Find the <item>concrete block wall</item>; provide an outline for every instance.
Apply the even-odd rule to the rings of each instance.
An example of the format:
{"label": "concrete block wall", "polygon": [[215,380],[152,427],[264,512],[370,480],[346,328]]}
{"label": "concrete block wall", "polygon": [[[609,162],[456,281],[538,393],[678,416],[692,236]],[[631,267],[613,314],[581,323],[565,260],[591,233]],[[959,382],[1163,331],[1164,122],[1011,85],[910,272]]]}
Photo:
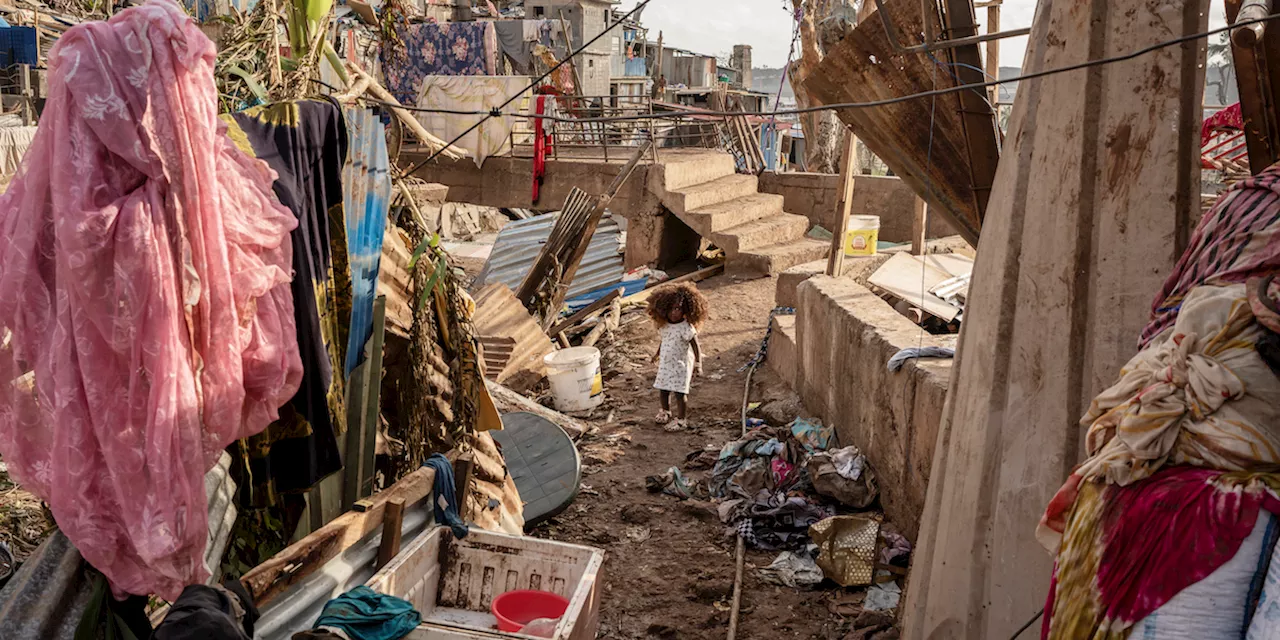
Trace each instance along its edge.
{"label": "concrete block wall", "polygon": [[818,275],[799,285],[793,354],[783,347],[783,359],[796,362],[794,375],[781,377],[794,380],[794,390],[800,395],[807,410],[835,428],[841,443],[857,445],[868,457],[878,475],[882,502],[887,518],[914,540],[919,530],[940,421],[952,369],[952,360],[914,360],[895,373],[888,372],[886,362],[902,348],[921,346],[955,346],[955,336],[932,336],[893,310],[885,301],[854,281]]}
{"label": "concrete block wall", "polygon": [[[784,196],[784,207],[786,211],[808,217],[811,223],[832,230],[838,221],[839,187],[840,176],[833,174],[809,173],[767,173],[760,175],[759,191]],[[894,177],[859,175],[856,179],[851,214],[856,215],[878,215],[881,219],[880,239],[889,242],[910,242],[914,212],[915,194],[900,178]],[[957,234],[953,226],[934,215],[929,223],[929,238],[935,238]]]}

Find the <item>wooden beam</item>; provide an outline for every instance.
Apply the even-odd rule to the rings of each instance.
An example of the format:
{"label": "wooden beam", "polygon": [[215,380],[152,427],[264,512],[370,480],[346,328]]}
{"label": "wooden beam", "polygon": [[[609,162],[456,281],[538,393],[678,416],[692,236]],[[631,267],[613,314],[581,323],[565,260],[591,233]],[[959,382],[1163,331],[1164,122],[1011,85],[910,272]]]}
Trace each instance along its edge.
{"label": "wooden beam", "polygon": [[[1280,119],[1275,108],[1280,95],[1277,91],[1280,87],[1280,29],[1269,28],[1264,31],[1261,41],[1251,47],[1240,46],[1232,39],[1232,57],[1236,70],[1236,77],[1249,160],[1250,171],[1256,175],[1274,163],[1280,156]],[[1227,23],[1234,24],[1237,20],[1243,4],[1242,0],[1225,0]]]}
{"label": "wooden beam", "polygon": [[648,287],[643,291],[626,297],[623,300],[624,305],[639,304],[645,303],[649,297],[656,288],[666,284],[671,284],[685,282],[698,282],[719,274],[724,270],[724,264],[716,264],[694,272],[660,283],[655,284]]}
{"label": "wooden beam", "polygon": [[387,503],[394,499],[401,499],[410,507],[431,495],[435,472],[428,468],[421,468],[407,475],[390,488],[356,504],[356,509],[346,513],[308,535],[250,571],[241,578],[241,582],[258,607],[262,607],[307,576],[318,570],[326,563],[381,526]]}
{"label": "wooden beam", "polygon": [[911,241],[912,241],[911,252],[914,255],[923,255],[927,249],[927,229],[928,207],[927,202],[923,199],[917,196],[915,202]]}
{"label": "wooden beam", "polygon": [[856,171],[856,153],[857,137],[850,131],[847,135],[847,142],[841,160],[841,171],[840,194],[838,206],[838,223],[833,231],[833,235],[826,273],[831,276],[838,276],[843,273],[844,251],[852,204],[852,193],[854,186]]}
{"label": "wooden beam", "polygon": [[572,438],[577,439],[588,431],[588,425],[576,419],[547,408],[512,390],[498,383],[486,380],[486,386],[497,406],[502,413],[521,412],[533,413],[558,425]]}
{"label": "wooden beam", "polygon": [[553,325],[548,333],[553,336],[565,331],[575,326],[593,315],[609,306],[613,299],[618,297],[624,292],[624,288],[619,288],[598,299],[579,311]]}
{"label": "wooden beam", "polygon": [[[999,58],[1000,44],[999,40],[993,40],[985,43],[986,51],[986,73],[989,80],[999,80]],[[987,6],[987,16],[986,33],[997,33],[1000,28],[1000,10],[1001,4],[997,2]],[[989,100],[992,105],[997,105],[1000,88],[997,84],[996,86],[989,87]],[[999,115],[997,110],[997,127],[999,122]]]}
{"label": "wooden beam", "polygon": [[[967,148],[974,206],[980,224],[986,210],[999,159],[999,153],[993,108],[983,95],[975,91],[962,91],[957,94],[961,121]],[[978,35],[972,0],[943,0],[944,25],[949,41]],[[947,53],[959,84],[984,84],[981,55],[977,42],[948,49]]]}
{"label": "wooden beam", "polygon": [[455,495],[458,502],[457,507],[459,517],[465,522],[470,520],[468,508],[468,498],[470,494],[475,464],[474,459],[476,455],[472,452],[467,452],[459,455],[457,459],[452,462],[454,470],[455,490]]}
{"label": "wooden beam", "polygon": [[382,535],[378,552],[375,568],[379,569],[384,566],[399,553],[401,545],[403,516],[405,501],[401,498],[395,498],[387,502],[384,512],[382,527]]}

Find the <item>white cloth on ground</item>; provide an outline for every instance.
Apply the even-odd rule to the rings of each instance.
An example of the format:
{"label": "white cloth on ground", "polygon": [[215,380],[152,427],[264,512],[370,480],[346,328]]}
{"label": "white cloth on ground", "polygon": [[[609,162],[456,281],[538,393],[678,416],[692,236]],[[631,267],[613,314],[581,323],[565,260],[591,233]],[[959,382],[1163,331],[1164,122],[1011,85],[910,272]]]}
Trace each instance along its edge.
{"label": "white cloth on ground", "polygon": [[698,331],[686,321],[674,324],[666,324],[658,330],[661,341],[658,369],[654,385],[655,389],[685,394],[689,392],[694,365],[692,342]]}

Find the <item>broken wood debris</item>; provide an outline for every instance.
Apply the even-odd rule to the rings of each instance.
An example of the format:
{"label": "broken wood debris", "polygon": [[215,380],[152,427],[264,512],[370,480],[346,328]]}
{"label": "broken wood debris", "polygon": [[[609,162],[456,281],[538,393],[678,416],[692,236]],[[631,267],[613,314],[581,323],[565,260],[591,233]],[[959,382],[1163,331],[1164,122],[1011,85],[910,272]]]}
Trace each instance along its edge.
{"label": "broken wood debris", "polygon": [[485,287],[476,294],[476,311],[472,322],[482,347],[486,378],[508,386],[518,391],[526,391],[545,376],[546,368],[543,358],[554,350],[554,345],[506,285],[497,282]]}

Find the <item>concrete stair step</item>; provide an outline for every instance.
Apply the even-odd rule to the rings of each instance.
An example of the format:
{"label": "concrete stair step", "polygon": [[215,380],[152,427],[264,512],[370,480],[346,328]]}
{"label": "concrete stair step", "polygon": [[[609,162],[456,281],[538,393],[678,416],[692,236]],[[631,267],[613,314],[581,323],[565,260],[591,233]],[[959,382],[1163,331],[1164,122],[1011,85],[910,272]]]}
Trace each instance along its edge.
{"label": "concrete stair step", "polygon": [[742,273],[766,275],[775,274],[796,265],[820,259],[828,255],[831,243],[807,238],[801,238],[790,242],[743,252],[728,261],[727,268],[731,273]]}
{"label": "concrete stair step", "polygon": [[798,239],[804,236],[809,227],[809,222],[806,217],[787,213],[780,213],[728,228],[721,232],[711,234],[710,239],[715,245],[723,248],[728,256],[732,257],[742,252]]}
{"label": "concrete stair step", "polygon": [[783,213],[783,197],[775,194],[753,193],[722,202],[684,213],[677,212],[677,216],[703,237],[711,239],[713,235],[747,223]]}
{"label": "concrete stair step", "polygon": [[681,188],[675,191],[669,191],[663,199],[664,204],[675,213],[682,216],[687,213],[757,193],[758,179],[753,175],[734,174],[715,179],[708,182]]}
{"label": "concrete stair step", "polygon": [[651,186],[656,193],[668,193],[688,187],[713,181],[717,179],[735,174],[736,168],[734,159],[730,154],[709,152],[692,157],[667,154],[661,156],[661,162],[654,167],[658,170],[651,172]]}

